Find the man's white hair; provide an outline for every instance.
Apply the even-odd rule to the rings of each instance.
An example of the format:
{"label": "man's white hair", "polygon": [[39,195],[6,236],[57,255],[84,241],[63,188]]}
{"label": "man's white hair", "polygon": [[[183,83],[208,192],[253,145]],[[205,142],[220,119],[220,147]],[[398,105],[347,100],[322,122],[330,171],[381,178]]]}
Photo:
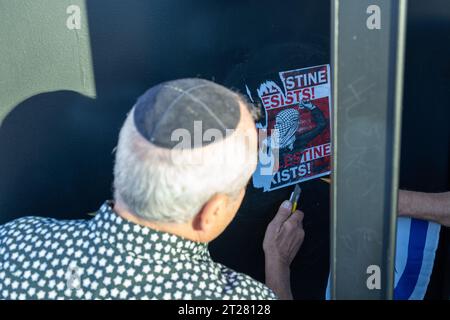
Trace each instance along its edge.
{"label": "man's white hair", "polygon": [[120,132],[114,168],[114,198],[123,202],[132,213],[147,220],[157,222],[184,223],[192,220],[210,198],[216,194],[226,194],[232,197],[237,196],[250,178],[256,166],[257,155],[256,146],[256,136],[252,137],[251,131],[242,127],[242,110],[241,121],[236,130],[222,139],[202,147],[186,150],[161,148],[149,142],[137,131],[133,121],[134,107],[129,114]]}

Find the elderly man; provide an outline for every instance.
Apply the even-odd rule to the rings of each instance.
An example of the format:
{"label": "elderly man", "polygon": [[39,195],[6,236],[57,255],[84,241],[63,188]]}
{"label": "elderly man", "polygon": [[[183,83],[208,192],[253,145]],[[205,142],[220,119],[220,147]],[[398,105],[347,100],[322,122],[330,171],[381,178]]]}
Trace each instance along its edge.
{"label": "elderly man", "polygon": [[238,95],[219,85],[200,79],[182,79],[161,84],[150,89],[139,99],[128,115],[120,133],[114,169],[114,201],[105,202],[92,220],[61,221],[38,217],[27,217],[16,220],[0,227],[0,296],[4,299],[271,299],[276,298],[291,299],[289,266],[305,238],[302,225],[303,215],[299,210],[291,214],[290,203],[286,200],[267,229],[263,244],[266,257],[266,286],[245,275],[236,272],[212,261],[206,244],[221,234],[234,217],[242,201],[248,181],[255,169],[257,151],[257,136],[249,105]]}

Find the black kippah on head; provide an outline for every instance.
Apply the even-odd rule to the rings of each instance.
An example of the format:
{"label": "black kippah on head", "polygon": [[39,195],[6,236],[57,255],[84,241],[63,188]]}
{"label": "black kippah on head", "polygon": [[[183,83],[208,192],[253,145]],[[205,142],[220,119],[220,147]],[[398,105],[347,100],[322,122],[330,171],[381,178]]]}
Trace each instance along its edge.
{"label": "black kippah on head", "polygon": [[[139,133],[151,143],[164,148],[174,148],[180,141],[172,141],[171,136],[175,129],[187,129],[191,135],[192,147],[201,147],[218,141],[203,141],[203,133],[209,129],[218,129],[224,138],[227,129],[235,129],[240,121],[240,107],[237,95],[225,87],[203,79],[188,78],[166,82],[153,87],[144,93],[137,101],[134,111],[134,123]],[[200,140],[197,136],[195,141],[201,141],[201,145],[194,145],[194,121],[201,121],[202,133]]]}

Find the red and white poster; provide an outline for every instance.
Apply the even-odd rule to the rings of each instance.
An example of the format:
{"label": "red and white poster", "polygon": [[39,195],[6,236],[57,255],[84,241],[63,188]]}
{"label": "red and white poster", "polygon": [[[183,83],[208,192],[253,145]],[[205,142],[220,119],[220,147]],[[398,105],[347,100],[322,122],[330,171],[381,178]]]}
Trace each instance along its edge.
{"label": "red and white poster", "polygon": [[270,191],[329,174],[331,152],[330,129],[331,100],[330,69],[329,64],[305,68],[278,72],[279,79],[267,79],[258,85],[252,93],[247,85],[247,93],[252,101],[258,99],[265,113],[264,122],[256,124],[259,130],[259,157],[258,166],[253,177],[253,184],[255,188],[263,188],[263,191]]}

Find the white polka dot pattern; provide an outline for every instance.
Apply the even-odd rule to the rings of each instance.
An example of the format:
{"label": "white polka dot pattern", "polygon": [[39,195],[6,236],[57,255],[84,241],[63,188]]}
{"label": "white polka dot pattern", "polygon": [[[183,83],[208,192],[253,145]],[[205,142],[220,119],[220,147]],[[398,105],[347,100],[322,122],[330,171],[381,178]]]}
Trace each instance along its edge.
{"label": "white polka dot pattern", "polygon": [[0,298],[5,299],[183,299],[222,299],[226,300],[249,299],[275,299],[273,292],[263,284],[243,274],[238,273],[212,261],[206,244],[194,242],[171,234],[160,232],[134,224],[123,219],[112,210],[110,202],[106,202],[92,220],[57,221],[53,219],[37,217],[29,217],[18,219],[0,227]]}

